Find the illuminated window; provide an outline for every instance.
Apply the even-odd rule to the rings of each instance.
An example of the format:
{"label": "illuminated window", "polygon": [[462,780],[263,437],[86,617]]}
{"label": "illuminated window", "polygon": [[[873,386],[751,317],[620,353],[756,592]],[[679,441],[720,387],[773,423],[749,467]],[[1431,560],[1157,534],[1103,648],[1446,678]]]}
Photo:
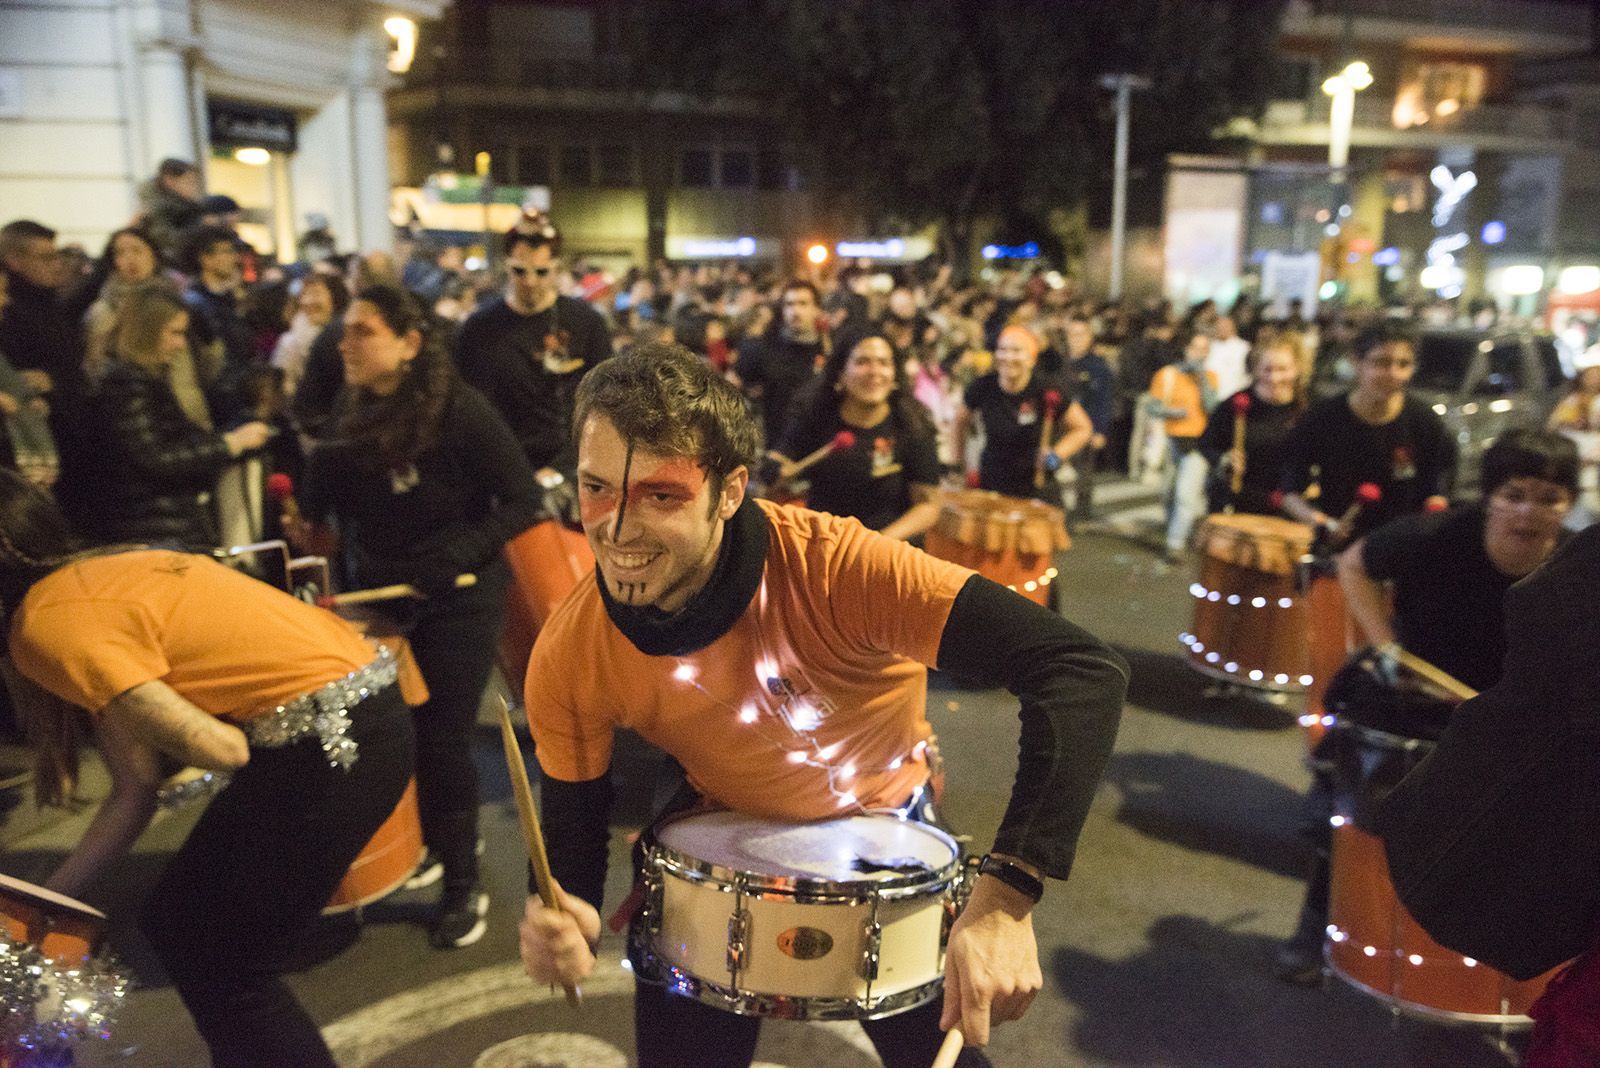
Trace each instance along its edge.
{"label": "illuminated window", "polygon": [[1436,123],[1450,124],[1463,112],[1477,106],[1484,96],[1487,80],[1487,69],[1481,64],[1453,62],[1415,62],[1408,65],[1402,76],[1393,111],[1393,124],[1402,129]]}

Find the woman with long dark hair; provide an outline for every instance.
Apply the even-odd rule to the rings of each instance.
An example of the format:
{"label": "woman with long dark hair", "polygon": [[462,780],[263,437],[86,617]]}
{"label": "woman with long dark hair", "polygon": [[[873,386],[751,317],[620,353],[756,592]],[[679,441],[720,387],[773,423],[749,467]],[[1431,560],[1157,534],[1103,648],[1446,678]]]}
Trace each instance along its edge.
{"label": "woman with long dark hair", "polygon": [[[795,414],[776,453],[780,478],[808,478],[807,506],[815,510],[859,519],[865,526],[901,540],[911,540],[926,531],[938,517],[937,491],[940,475],[935,431],[925,409],[912,397],[903,368],[888,340],[876,333],[834,349],[818,379],[797,399]],[[796,474],[798,463],[824,449],[824,455]]]}
{"label": "woman with long dark hair", "polygon": [[[478,791],[470,744],[472,727],[490,671],[503,614],[507,572],[500,552],[506,541],[533,524],[539,510],[533,474],[514,435],[480,393],[463,383],[414,299],[395,286],[379,285],[361,290],[345,313],[340,344],[346,386],[333,433],[310,454],[300,503],[305,521],[284,520],[294,541],[315,541],[318,525],[336,526],[340,568],[348,586],[368,588],[407,582],[425,595],[414,612],[409,640],[431,695],[415,712],[418,794],[424,837],[431,857],[410,885],[425,885],[433,871],[443,872],[443,896],[429,936],[439,948],[472,944],[484,933],[487,899],[480,889],[476,858]],[[460,575],[476,575],[475,585],[457,587]]]}

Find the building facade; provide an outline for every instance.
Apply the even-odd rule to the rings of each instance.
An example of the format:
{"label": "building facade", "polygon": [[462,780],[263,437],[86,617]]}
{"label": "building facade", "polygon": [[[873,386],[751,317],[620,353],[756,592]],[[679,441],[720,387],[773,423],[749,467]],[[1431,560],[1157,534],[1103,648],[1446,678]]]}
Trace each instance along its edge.
{"label": "building facade", "polygon": [[[1316,288],[1325,297],[1388,302],[1436,297],[1495,300],[1501,307],[1529,313],[1567,267],[1600,264],[1600,92],[1593,63],[1573,60],[1594,48],[1595,14],[1582,0],[1297,0],[1283,14],[1276,90],[1259,123],[1237,125],[1226,132],[1246,138],[1245,250],[1251,282],[1271,292],[1276,271],[1300,278],[1313,266]],[[1329,147],[1348,137],[1348,163],[1342,169]],[[1362,63],[1348,82],[1328,80]],[[1346,88],[1344,116],[1337,93]]]}
{"label": "building facade", "polygon": [[294,260],[297,234],[324,220],[344,249],[390,248],[386,94],[393,77],[386,68],[393,44],[385,19],[437,19],[448,0],[146,0],[0,0],[0,199],[6,218],[34,218],[95,252],[108,233],[126,224],[138,209],[138,190],[165,157],[193,160],[201,164],[206,192],[231,195],[245,211],[241,231],[258,249],[285,260]]}

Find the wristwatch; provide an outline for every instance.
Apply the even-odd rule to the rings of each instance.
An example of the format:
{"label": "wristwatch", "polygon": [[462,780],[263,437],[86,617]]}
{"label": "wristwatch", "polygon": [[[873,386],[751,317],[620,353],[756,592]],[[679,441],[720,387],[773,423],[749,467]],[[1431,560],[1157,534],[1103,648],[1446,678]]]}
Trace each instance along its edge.
{"label": "wristwatch", "polygon": [[983,859],[978,869],[979,874],[992,876],[1016,890],[1036,904],[1042,899],[1044,888],[1043,882],[1019,864],[1011,859],[988,853]]}

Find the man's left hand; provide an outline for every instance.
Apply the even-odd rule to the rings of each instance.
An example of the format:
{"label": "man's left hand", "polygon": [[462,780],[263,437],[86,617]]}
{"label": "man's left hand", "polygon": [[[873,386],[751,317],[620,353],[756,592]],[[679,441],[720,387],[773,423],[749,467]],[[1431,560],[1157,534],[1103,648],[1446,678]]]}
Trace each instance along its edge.
{"label": "man's left hand", "polygon": [[961,1026],[967,1046],[981,1047],[989,1042],[991,1025],[1021,1018],[1043,985],[1031,915],[1032,903],[1025,895],[992,877],[984,876],[978,879],[967,905],[951,931],[946,954],[945,991],[940,1029]]}

